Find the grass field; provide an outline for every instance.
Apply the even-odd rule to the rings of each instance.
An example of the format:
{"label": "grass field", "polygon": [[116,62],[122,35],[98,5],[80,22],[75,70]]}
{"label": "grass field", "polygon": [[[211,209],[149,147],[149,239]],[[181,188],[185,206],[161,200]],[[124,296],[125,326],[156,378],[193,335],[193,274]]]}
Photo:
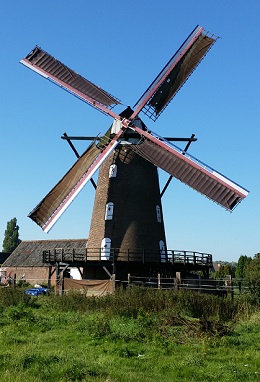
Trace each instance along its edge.
{"label": "grass field", "polygon": [[0,291],[1,330],[0,369],[0,381],[14,382],[19,381],[102,381],[106,382],[195,381],[260,381],[260,312],[244,295],[233,300],[185,292],[163,291],[135,288],[124,291],[119,289],[114,295],[101,298],[91,298],[75,293],[64,296],[51,295],[34,298],[25,295],[21,289],[3,288]]}

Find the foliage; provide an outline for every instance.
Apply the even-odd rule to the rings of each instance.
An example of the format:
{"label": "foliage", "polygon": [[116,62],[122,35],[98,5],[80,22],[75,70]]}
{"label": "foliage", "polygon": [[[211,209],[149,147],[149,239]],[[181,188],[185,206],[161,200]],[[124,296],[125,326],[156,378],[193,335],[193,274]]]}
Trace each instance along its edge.
{"label": "foliage", "polygon": [[254,258],[250,262],[246,269],[246,279],[247,281],[251,292],[258,302],[260,302],[260,253],[259,253],[254,256]]}
{"label": "foliage", "polygon": [[231,263],[227,263],[225,264],[221,264],[219,268],[215,274],[215,278],[224,278],[228,275],[231,275],[233,279],[234,275],[235,277],[235,267]]}
{"label": "foliage", "polygon": [[25,304],[28,306],[35,305],[35,300],[31,299],[30,296],[29,296],[25,294],[23,289],[18,288],[6,287],[0,287],[0,307],[4,308],[12,306],[16,306],[20,304]]}
{"label": "foliage", "polygon": [[17,224],[17,220],[18,219],[14,218],[7,222],[7,228],[5,231],[3,243],[3,251],[9,253],[13,252],[15,248],[19,245],[21,241],[19,238],[19,227]]}
{"label": "foliage", "polygon": [[209,320],[217,320],[223,322],[238,318],[243,315],[249,315],[253,309],[247,296],[239,296],[233,300],[230,298],[222,299],[214,295],[200,293],[182,290],[178,291],[170,290],[153,289],[142,287],[131,287],[126,289],[120,288],[116,289],[114,294],[97,298],[95,297],[86,297],[86,295],[73,291],[67,294],[58,297],[53,294],[45,300],[45,304],[56,309],[68,312],[96,313],[103,314],[108,318],[117,315],[136,318],[147,314],[151,316],[161,314],[164,312],[172,312],[195,318],[203,318]]}
{"label": "foliage", "polygon": [[248,266],[253,258],[241,255],[238,260],[238,261],[235,273],[235,277],[238,279],[245,279],[246,275],[246,271]]}

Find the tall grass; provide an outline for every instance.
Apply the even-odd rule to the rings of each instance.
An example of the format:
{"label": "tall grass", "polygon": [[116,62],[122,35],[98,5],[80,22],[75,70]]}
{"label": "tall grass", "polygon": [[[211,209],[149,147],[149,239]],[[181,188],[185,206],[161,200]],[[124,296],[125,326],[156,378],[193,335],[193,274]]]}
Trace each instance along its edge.
{"label": "tall grass", "polygon": [[108,315],[116,315],[127,316],[136,318],[141,311],[149,314],[168,313],[166,312],[197,318],[203,318],[209,320],[216,320],[224,322],[241,318],[249,317],[255,308],[251,302],[249,296],[244,295],[238,296],[234,299],[229,298],[220,298],[216,296],[187,291],[159,290],[150,289],[139,287],[134,287],[127,289],[117,289],[113,295],[109,295],[102,297],[87,297],[83,294],[73,291],[65,295],[59,296],[52,295],[46,300],[46,304],[52,306],[59,310],[67,311],[88,312],[104,312]]}
{"label": "tall grass", "polygon": [[28,382],[92,381],[113,382],[187,381],[211,381],[228,380],[249,381],[257,379],[260,366],[256,353],[259,337],[259,314],[249,300],[244,297],[233,299],[222,299],[214,296],[182,291],[165,291],[135,287],[124,290],[119,288],[113,295],[96,298],[73,292],[60,296],[53,295],[35,297],[25,296],[23,289],[0,288],[0,304],[1,308],[0,321],[1,328],[0,335],[2,346],[0,350],[0,378],[6,382],[16,382],[24,380]]}

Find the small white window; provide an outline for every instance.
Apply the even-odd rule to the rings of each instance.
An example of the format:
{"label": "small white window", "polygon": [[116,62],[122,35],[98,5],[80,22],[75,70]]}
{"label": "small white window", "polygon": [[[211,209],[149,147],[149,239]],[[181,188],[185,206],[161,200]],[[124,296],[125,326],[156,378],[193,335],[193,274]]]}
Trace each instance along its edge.
{"label": "small white window", "polygon": [[101,242],[101,260],[109,260],[110,256],[111,243],[111,239],[109,238],[103,238]]}
{"label": "small white window", "polygon": [[160,224],[162,221],[161,209],[159,205],[156,205],[156,210],[157,220]]}
{"label": "small white window", "polygon": [[117,166],[116,164],[112,164],[109,169],[109,178],[116,177],[117,173]]}
{"label": "small white window", "polygon": [[113,219],[113,215],[114,203],[110,202],[106,204],[105,220],[111,220]]}
{"label": "small white window", "polygon": [[165,245],[164,241],[160,240],[159,244],[160,250],[161,262],[166,262],[166,254]]}

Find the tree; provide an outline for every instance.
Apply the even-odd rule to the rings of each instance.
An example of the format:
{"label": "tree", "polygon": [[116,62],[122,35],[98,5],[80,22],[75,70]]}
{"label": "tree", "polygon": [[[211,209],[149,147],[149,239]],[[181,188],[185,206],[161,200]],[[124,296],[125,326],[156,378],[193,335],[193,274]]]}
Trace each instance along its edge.
{"label": "tree", "polygon": [[238,279],[245,279],[246,275],[246,271],[248,266],[252,260],[252,258],[250,257],[245,256],[241,255],[239,258],[236,269],[235,276]]}
{"label": "tree", "polygon": [[221,264],[219,268],[216,273],[216,278],[224,278],[228,275],[231,275],[232,277],[233,278],[235,274],[235,267],[230,263]]}
{"label": "tree", "polygon": [[249,264],[246,270],[246,279],[248,283],[250,291],[252,292],[255,297],[259,300],[260,298],[260,253],[257,253]]}
{"label": "tree", "polygon": [[224,270],[225,276],[230,275],[231,275],[232,278],[236,277],[235,276],[235,268],[233,264],[229,263],[227,263],[226,265],[225,263]]}
{"label": "tree", "polygon": [[220,264],[219,268],[216,272],[215,276],[217,279],[220,278],[225,278],[226,274],[225,276],[224,265],[225,264]]}
{"label": "tree", "polygon": [[17,224],[17,220],[18,219],[14,218],[7,222],[7,229],[5,230],[5,234],[3,242],[3,251],[9,253],[13,252],[15,248],[19,245],[21,241],[19,238],[19,227]]}

